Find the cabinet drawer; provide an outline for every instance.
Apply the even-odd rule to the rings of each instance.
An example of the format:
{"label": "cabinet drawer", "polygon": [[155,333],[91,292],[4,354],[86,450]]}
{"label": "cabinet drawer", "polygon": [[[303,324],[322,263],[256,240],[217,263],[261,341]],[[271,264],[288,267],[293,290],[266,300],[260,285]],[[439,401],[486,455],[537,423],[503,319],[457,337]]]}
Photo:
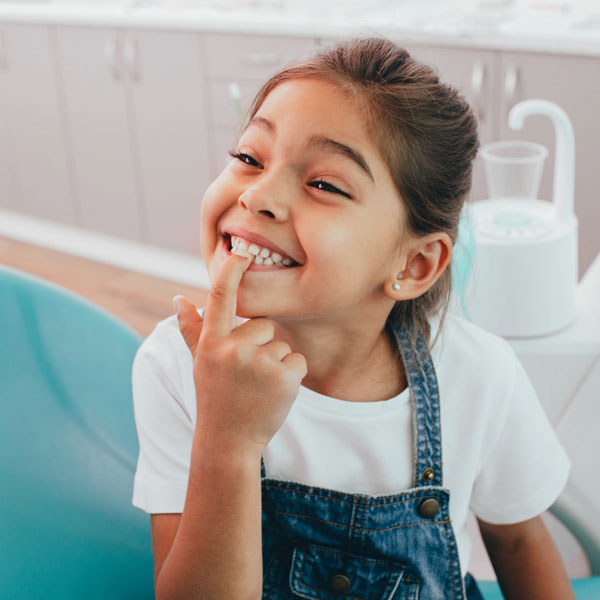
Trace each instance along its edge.
{"label": "cabinet drawer", "polygon": [[242,79],[263,80],[267,78],[274,72],[294,60],[302,57],[312,52],[316,47],[317,42],[314,38],[218,34],[207,34],[206,39],[206,51],[208,59],[207,69],[210,79],[235,78]]}

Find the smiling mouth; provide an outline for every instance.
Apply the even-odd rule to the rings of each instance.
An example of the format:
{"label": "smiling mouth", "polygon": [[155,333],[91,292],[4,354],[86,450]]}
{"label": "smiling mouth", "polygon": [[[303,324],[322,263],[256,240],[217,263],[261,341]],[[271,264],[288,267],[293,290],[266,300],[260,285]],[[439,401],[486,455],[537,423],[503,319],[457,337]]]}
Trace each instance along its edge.
{"label": "smiling mouth", "polygon": [[242,237],[232,235],[225,233],[223,235],[228,251],[235,254],[248,255],[252,257],[252,264],[278,267],[283,268],[290,268],[300,265],[288,256],[279,253],[254,242],[247,240]]}

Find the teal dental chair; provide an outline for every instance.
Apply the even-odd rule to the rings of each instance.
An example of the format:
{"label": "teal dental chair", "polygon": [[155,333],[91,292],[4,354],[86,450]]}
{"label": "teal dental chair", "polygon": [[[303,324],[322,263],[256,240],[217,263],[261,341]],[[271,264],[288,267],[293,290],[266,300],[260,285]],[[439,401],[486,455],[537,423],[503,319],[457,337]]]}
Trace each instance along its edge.
{"label": "teal dental chair", "polygon": [[145,600],[154,598],[152,549],[149,517],[131,505],[132,485],[138,450],[131,396],[131,364],[142,338],[119,319],[78,295],[42,279],[8,267],[0,267],[0,597],[14,600],[57,599]]}

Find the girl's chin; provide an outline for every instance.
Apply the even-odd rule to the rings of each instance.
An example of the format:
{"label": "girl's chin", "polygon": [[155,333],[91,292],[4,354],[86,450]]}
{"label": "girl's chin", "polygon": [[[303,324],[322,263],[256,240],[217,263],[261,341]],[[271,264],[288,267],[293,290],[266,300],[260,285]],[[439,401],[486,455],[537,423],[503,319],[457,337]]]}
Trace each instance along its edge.
{"label": "girl's chin", "polygon": [[261,294],[263,298],[250,297],[243,292],[238,294],[236,308],[236,315],[239,317],[248,319],[253,318],[266,318],[274,320],[286,316],[281,314],[276,307],[264,300],[264,290],[261,290]]}
{"label": "girl's chin", "polygon": [[246,301],[238,295],[238,301],[236,305],[236,316],[249,319],[251,318],[264,317],[269,317],[268,313],[269,309],[264,302],[258,302]]}

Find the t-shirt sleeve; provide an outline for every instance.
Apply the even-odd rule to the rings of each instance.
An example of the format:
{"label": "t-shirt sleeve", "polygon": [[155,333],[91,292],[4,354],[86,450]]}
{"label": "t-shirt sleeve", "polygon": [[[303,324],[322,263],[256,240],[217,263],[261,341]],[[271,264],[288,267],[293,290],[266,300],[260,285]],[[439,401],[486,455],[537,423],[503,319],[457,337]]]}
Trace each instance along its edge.
{"label": "t-shirt sleeve", "polygon": [[185,352],[189,352],[182,337],[180,347],[169,329],[161,324],[144,340],[135,357],[132,369],[132,389],[135,418],[139,442],[139,456],[134,480],[132,504],[148,513],[182,513],[187,490],[190,455],[194,428],[190,405],[186,406],[185,399],[190,392],[185,382],[183,369],[187,366],[192,373],[191,353],[187,365]]}
{"label": "t-shirt sleeve", "polygon": [[549,508],[557,498],[565,486],[570,468],[570,462],[541,405],[534,389],[516,354],[511,349],[512,381],[508,386],[507,409],[498,411],[501,424],[483,455],[472,493],[470,507],[476,516],[485,521],[495,524],[517,523],[537,516]]}

